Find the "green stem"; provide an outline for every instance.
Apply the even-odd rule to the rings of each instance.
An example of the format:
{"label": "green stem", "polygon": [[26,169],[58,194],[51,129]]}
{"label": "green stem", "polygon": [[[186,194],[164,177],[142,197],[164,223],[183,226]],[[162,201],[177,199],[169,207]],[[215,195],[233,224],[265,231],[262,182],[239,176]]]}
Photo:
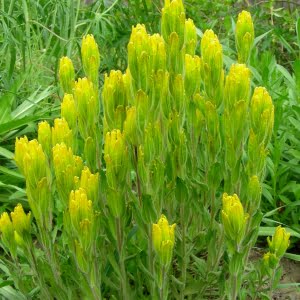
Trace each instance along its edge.
{"label": "green stem", "polygon": [[230,300],[236,300],[237,298],[237,273],[235,273],[229,277],[232,277],[230,278],[231,282],[231,296]]}
{"label": "green stem", "polygon": [[139,201],[140,206],[142,206],[142,198],[141,185],[138,169],[138,151],[137,146],[134,146],[134,157],[136,169],[137,186],[137,190]]}
{"label": "green stem", "polygon": [[162,266],[161,271],[160,286],[159,290],[159,294],[160,300],[164,300],[165,294],[164,296],[165,288],[165,283],[166,267],[164,266]]}
{"label": "green stem", "polygon": [[186,270],[187,266],[186,257],[186,229],[185,224],[187,220],[185,220],[185,210],[184,203],[182,203],[181,206],[180,210],[181,218],[182,236],[182,249],[181,247],[182,255],[181,253],[182,259],[181,280],[183,283],[183,285],[181,289],[181,294],[180,299],[184,300],[184,295],[186,280]]}
{"label": "green stem", "polygon": [[[148,242],[148,261],[149,269],[150,273],[154,276],[154,268],[153,251],[152,233],[152,227],[150,224],[148,227],[148,237],[149,235]],[[151,294],[149,295],[154,295],[155,293],[155,283],[152,279],[150,282],[150,290]]]}
{"label": "green stem", "polygon": [[116,218],[117,238],[118,249],[119,257],[119,263],[121,275],[121,284],[120,289],[121,287],[120,295],[121,299],[126,300],[128,299],[127,294],[127,286],[126,273],[124,261],[123,245],[123,241],[122,226],[120,217]]}
{"label": "green stem", "polygon": [[269,290],[269,296],[271,300],[272,297],[273,287],[275,275],[276,273],[276,269],[274,269],[273,268],[271,277],[270,281]]}

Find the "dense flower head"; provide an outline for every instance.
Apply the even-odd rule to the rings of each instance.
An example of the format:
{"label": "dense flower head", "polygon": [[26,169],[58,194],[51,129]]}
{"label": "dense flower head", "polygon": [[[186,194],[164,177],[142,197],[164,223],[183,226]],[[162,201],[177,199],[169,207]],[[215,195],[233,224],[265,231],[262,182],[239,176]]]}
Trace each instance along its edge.
{"label": "dense flower head", "polygon": [[61,104],[61,117],[65,119],[70,127],[71,129],[75,129],[77,120],[77,113],[74,98],[72,94],[65,94],[63,98],[63,100]]}
{"label": "dense flower head", "polygon": [[63,57],[60,59],[59,72],[60,83],[62,87],[62,88],[65,93],[72,93],[73,87],[74,87],[75,77],[75,73],[73,64],[71,60],[67,57]]}
{"label": "dense flower head", "polygon": [[175,240],[175,232],[176,224],[170,225],[169,224],[167,218],[163,215],[162,214],[157,224],[153,224],[152,229],[152,235],[153,245],[155,250],[158,254],[163,265],[169,265],[171,261],[173,248],[174,248]]}
{"label": "dense flower head", "polygon": [[84,37],[83,38],[82,42],[81,51],[83,66],[85,73],[89,79],[90,80],[96,85],[98,84],[98,71],[100,64],[100,55],[97,43],[96,42],[93,35],[89,34]]}
{"label": "dense flower head", "polygon": [[246,11],[243,11],[239,14],[236,26],[236,46],[238,53],[238,61],[241,63],[247,63],[247,62],[249,58],[254,39],[254,27],[250,13]]}
{"label": "dense flower head", "polygon": [[274,235],[273,236],[271,240],[269,237],[267,239],[270,251],[272,253],[276,255],[276,257],[281,258],[285,253],[290,243],[289,238],[290,240],[290,233],[287,233],[285,229],[280,226],[278,226],[275,231]]}
{"label": "dense flower head", "polygon": [[73,148],[73,135],[72,131],[69,127],[68,123],[67,122],[64,118],[56,118],[54,121],[54,125],[52,128],[52,145],[54,146],[57,144],[63,143],[69,147]]}
{"label": "dense flower head", "polygon": [[21,235],[25,232],[29,232],[30,230],[30,226],[31,214],[30,212],[26,215],[21,204],[18,204],[14,209],[14,210],[11,214],[12,223],[15,231],[17,231],[19,235]]}
{"label": "dense flower head", "polygon": [[236,242],[236,243],[240,243],[244,236],[245,228],[248,217],[248,215],[244,213],[243,207],[237,195],[235,194],[231,196],[224,192],[222,200],[223,201],[222,214],[222,219],[225,232],[229,239]]}

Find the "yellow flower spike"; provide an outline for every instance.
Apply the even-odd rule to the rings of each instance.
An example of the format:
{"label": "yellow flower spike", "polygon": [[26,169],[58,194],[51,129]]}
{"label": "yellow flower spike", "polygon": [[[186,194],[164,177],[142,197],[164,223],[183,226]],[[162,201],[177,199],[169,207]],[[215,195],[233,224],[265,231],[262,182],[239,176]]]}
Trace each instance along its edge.
{"label": "yellow flower spike", "polygon": [[155,251],[156,251],[160,258],[161,263],[166,266],[169,266],[171,262],[172,256],[172,252],[174,247],[175,241],[175,230],[176,224],[170,225],[169,224],[167,218],[163,215],[162,214],[157,224],[153,224],[152,227],[152,240]]}
{"label": "yellow flower spike", "polygon": [[57,190],[61,200],[63,208],[65,208],[68,202],[70,193],[74,188],[75,184],[74,180],[74,176],[80,176],[83,166],[83,162],[81,158],[77,156],[73,155],[72,149],[67,147],[64,143],[54,145],[52,150],[53,154],[53,163],[56,180]]}
{"label": "yellow flower spike", "polygon": [[105,138],[104,153],[104,157],[106,164],[107,169],[106,174],[109,186],[114,189],[118,186],[122,186],[125,182],[128,171],[129,160],[128,155],[127,147],[125,141],[124,135],[118,130],[114,130],[107,133]]}
{"label": "yellow flower spike", "polygon": [[185,53],[190,55],[193,56],[195,55],[195,51],[197,42],[197,38],[196,27],[192,19],[187,19],[185,22],[185,45],[186,49]]}
{"label": "yellow flower spike", "polygon": [[274,124],[274,106],[271,98],[267,90],[263,87],[256,87],[251,100],[250,109],[251,125],[253,132],[257,135],[259,144],[262,143],[266,146],[269,142],[271,138],[272,133]]}
{"label": "yellow flower spike", "polygon": [[93,174],[91,172],[88,167],[84,167],[84,168],[81,173],[80,184],[80,188],[82,188],[86,190],[87,196],[89,200],[90,198],[92,202],[96,204],[98,202],[99,188],[99,173]]}
{"label": "yellow flower spike", "polygon": [[81,52],[84,71],[86,75],[93,84],[97,87],[98,85],[98,70],[100,66],[100,56],[98,46],[93,36],[94,35],[88,34],[90,35],[85,36],[82,41]]}
{"label": "yellow flower spike", "polygon": [[24,156],[28,151],[28,144],[29,142],[27,137],[26,136],[22,138],[16,138],[15,147],[15,156],[14,158],[16,163],[22,174],[24,174]]}
{"label": "yellow flower spike", "polygon": [[285,229],[280,226],[278,226],[275,231],[274,235],[273,236],[271,240],[269,237],[267,239],[270,251],[272,253],[276,255],[276,257],[281,258],[285,253],[290,243],[289,238],[290,240],[290,233],[287,233]]}
{"label": "yellow flower spike", "polygon": [[0,220],[0,232],[2,233],[4,238],[9,241],[9,240],[13,235],[14,230],[12,221],[11,220],[7,212],[3,212],[1,215]]}
{"label": "yellow flower spike", "polygon": [[73,148],[73,135],[72,131],[69,127],[68,123],[67,122],[64,118],[60,119],[61,118],[58,118],[54,120],[54,125],[52,128],[52,145],[54,146],[58,144],[63,143],[68,147]]}
{"label": "yellow flower spike", "polygon": [[71,226],[72,224],[74,230],[79,234],[80,232],[80,224],[82,220],[87,219],[91,222],[93,222],[94,218],[94,213],[92,205],[92,201],[88,199],[87,194],[85,190],[81,188],[77,189],[79,190],[72,190],[70,194],[69,205],[69,213],[71,222]]}
{"label": "yellow flower spike", "polygon": [[93,132],[95,125],[98,121],[99,115],[99,103],[96,89],[92,82],[86,78],[79,78],[77,82],[75,82],[74,95],[75,102],[78,116],[78,121],[79,129],[81,136],[85,139],[89,137],[89,136],[93,136]]}
{"label": "yellow flower spike", "polygon": [[186,53],[185,58],[185,78],[184,76],[185,92],[188,98],[189,97],[190,97],[200,90],[201,67],[201,61],[200,57],[196,56],[192,56]]}
{"label": "yellow flower spike", "polygon": [[47,121],[43,121],[38,124],[38,141],[42,146],[44,150],[48,157],[50,157],[52,145],[51,132],[51,128],[48,122]]}
{"label": "yellow flower spike", "polygon": [[245,64],[233,64],[230,69],[229,73],[226,77],[225,87],[224,94],[225,92],[224,101],[225,107],[229,112],[234,109],[235,104],[239,101],[243,100],[248,103],[249,98],[250,86],[250,71]]}
{"label": "yellow flower spike", "polygon": [[77,113],[75,105],[75,102],[72,94],[65,94],[63,100],[61,104],[61,117],[65,119],[70,127],[73,131],[76,127],[77,119]]}
{"label": "yellow flower spike", "polygon": [[183,4],[182,0],[174,0],[170,1],[166,1],[165,4],[164,8],[162,9],[161,30],[163,37],[167,44],[168,42],[169,44],[169,40],[172,33],[176,33],[178,35],[179,39],[179,49],[181,49],[184,43],[185,21],[185,13]]}
{"label": "yellow flower spike", "polygon": [[109,77],[106,73],[105,77],[102,95],[104,107],[104,113],[105,119],[107,123],[108,130],[117,129],[122,130],[123,122],[124,122],[126,113],[125,110],[128,104],[127,93],[124,81],[124,76],[121,71],[112,70],[109,75]]}
{"label": "yellow flower spike", "polygon": [[244,213],[243,207],[237,195],[230,196],[225,192],[222,199],[223,203],[222,216],[222,220],[225,232],[228,238],[238,246],[244,237],[246,222],[247,224],[248,215]]}
{"label": "yellow flower spike", "polygon": [[[141,77],[143,77],[145,70],[147,70],[148,66],[146,59],[150,52],[150,45],[149,40],[150,36],[148,34],[144,25],[138,24],[134,27],[132,27],[132,31],[128,45],[128,66],[131,74],[134,80],[135,86],[136,84],[136,89],[142,88],[145,90],[146,86],[146,82],[142,82]],[[140,85],[143,84],[143,86]]]}
{"label": "yellow flower spike", "polygon": [[75,78],[75,73],[72,61],[67,57],[62,57],[60,60],[59,71],[59,75],[60,83],[64,92],[67,93],[71,94],[73,90],[74,86]]}
{"label": "yellow flower spike", "polygon": [[11,213],[11,217],[14,229],[18,234],[22,236],[24,232],[30,232],[30,228],[31,212],[30,212],[26,215],[21,204],[18,204]]}
{"label": "yellow flower spike", "polygon": [[239,63],[246,63],[248,62],[252,46],[253,46],[254,38],[254,27],[250,13],[246,11],[242,11],[238,16],[238,19],[236,25],[236,30],[235,34],[236,38],[236,47],[238,54],[238,59]]}
{"label": "yellow flower spike", "polygon": [[205,91],[208,97],[212,99],[217,107],[221,104],[222,100],[222,91],[224,83],[223,56],[222,47],[218,39],[218,38],[212,30],[206,30],[202,38],[201,43],[201,49],[202,69],[201,74],[204,81]]}
{"label": "yellow flower spike", "polygon": [[27,151],[23,153],[23,160],[24,174],[26,178],[27,182],[27,188],[36,188],[40,180],[45,177],[49,178],[50,170],[47,161],[46,156],[42,148],[41,144],[39,144],[37,140],[32,140],[28,142]]}

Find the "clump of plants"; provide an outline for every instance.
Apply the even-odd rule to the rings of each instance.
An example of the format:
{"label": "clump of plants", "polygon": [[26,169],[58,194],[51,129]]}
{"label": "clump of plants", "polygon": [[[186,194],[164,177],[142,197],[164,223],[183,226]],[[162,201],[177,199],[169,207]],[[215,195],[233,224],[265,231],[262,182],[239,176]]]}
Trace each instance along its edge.
{"label": "clump of plants", "polygon": [[26,191],[31,212],[26,214],[19,204],[12,213],[2,213],[0,221],[3,249],[7,252],[6,260],[15,288],[24,294],[47,299],[237,299],[269,299],[280,278],[279,262],[289,244],[289,234],[279,226],[273,237],[268,239],[269,251],[254,264],[248,261],[249,254],[256,241],[262,216],[260,211],[261,189],[274,119],[274,109],[271,98],[264,87],[250,88],[251,73],[247,65],[254,38],[254,29],[250,14],[244,11],[238,16],[236,31],[237,63],[233,64],[228,72],[224,70],[222,47],[213,30],[207,30],[200,41],[201,57],[195,55],[198,39],[193,21],[186,18],[182,0],[166,1],[162,11],[161,34],[149,35],[143,25],[134,26],[128,45],[128,67],[125,73],[113,70],[105,76],[104,86],[99,89],[98,73],[100,58],[98,47],[92,35],[82,38],[81,55],[85,78],[76,78],[72,60],[66,57],[61,59],[59,74],[64,96],[61,105],[61,118],[54,120],[53,127],[46,121],[39,123],[37,139],[31,140],[24,137],[16,139],[15,156],[16,164],[26,179]]}

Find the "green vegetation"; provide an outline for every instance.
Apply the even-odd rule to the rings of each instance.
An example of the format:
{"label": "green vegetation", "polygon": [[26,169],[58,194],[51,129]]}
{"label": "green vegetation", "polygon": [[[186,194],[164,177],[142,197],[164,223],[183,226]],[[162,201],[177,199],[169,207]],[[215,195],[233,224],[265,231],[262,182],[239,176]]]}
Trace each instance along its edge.
{"label": "green vegetation", "polygon": [[[13,225],[17,235],[6,235],[17,242],[8,242],[3,229],[10,221],[5,214],[0,223],[2,233],[0,263],[0,295],[7,299],[36,299],[42,297],[60,299],[98,299],[104,297],[115,299],[135,299],[152,295],[160,299],[196,299],[200,292],[207,299],[219,298],[221,294],[234,299],[239,291],[239,299],[269,299],[278,285],[281,274],[279,260],[284,256],[299,262],[300,210],[300,15],[292,1],[286,1],[284,7],[277,1],[215,1],[184,0],[185,17],[193,19],[196,31],[190,26],[190,34],[181,35],[174,24],[163,32],[161,18],[164,1],[134,0],[123,1],[41,0],[0,1],[0,3],[0,213],[13,211],[12,224],[19,217],[23,226]],[[226,114],[237,107],[223,105],[223,98],[236,97],[229,88],[216,86],[224,75],[237,74],[247,81],[247,71],[232,67],[244,51],[236,46],[237,15],[244,9],[251,13],[255,29],[252,51],[238,62],[246,64],[250,71],[250,90],[243,86],[245,103],[251,99],[256,87],[262,86],[268,91],[274,106],[274,125],[272,134],[265,128],[268,138],[259,141],[251,138],[249,130],[257,121],[239,124],[244,130],[241,151],[233,151],[227,139],[233,129],[226,122]],[[167,60],[146,67],[157,70],[157,82],[169,81],[168,93],[161,87],[148,85],[153,78],[145,78],[140,69],[144,62],[134,58],[139,53],[134,43],[143,30],[137,23],[144,24],[148,34],[162,33]],[[32,171],[15,152],[16,137],[19,142],[21,155],[35,153],[43,173],[39,179],[47,178],[49,188],[48,219],[41,215],[33,199],[38,198],[35,184],[29,180]],[[86,216],[94,233],[86,240],[72,219],[70,204],[77,197],[97,203]],[[219,77],[217,81],[203,65],[213,59],[203,43],[211,39],[204,32],[212,28],[223,50],[223,67],[211,71]],[[91,33],[99,46],[101,61],[98,74],[92,67],[82,39]],[[71,82],[69,91],[62,81],[61,59],[64,55],[70,57],[74,66],[74,80],[87,76],[89,81]],[[178,53],[172,47],[171,30],[178,33],[179,41],[192,57],[177,62]],[[81,93],[87,91],[102,104],[92,117]],[[263,169],[259,169],[251,159],[251,142],[254,149],[261,147],[268,156],[261,158]],[[265,254],[262,259],[247,264],[249,252],[256,242]],[[202,137],[201,125],[213,122],[220,134]],[[122,164],[122,173],[114,163],[113,137],[122,144],[118,159]],[[64,155],[75,165],[68,182],[64,176]],[[43,154],[35,143],[26,146],[25,135],[31,140],[38,138],[49,162],[43,165]],[[238,207],[240,220],[231,219],[225,203],[231,203]],[[239,232],[228,231],[228,222],[238,222]],[[148,101],[151,97],[152,116],[140,104]],[[256,183],[262,195],[249,197]],[[99,183],[96,191],[85,184],[94,180]],[[162,139],[158,138],[157,121],[161,129],[166,127],[169,133],[162,131]],[[267,103],[267,95],[258,90],[257,95]],[[168,79],[158,72],[161,68],[171,74]],[[31,211],[31,226],[20,205],[26,212]],[[160,45],[161,41],[156,36],[151,43]],[[165,96],[168,100],[152,110]],[[149,51],[144,34],[142,45]],[[180,87],[182,82],[185,96],[181,98]],[[118,98],[111,91],[111,87],[119,91]],[[180,78],[179,74],[194,74],[190,77]],[[196,39],[195,50],[188,42]],[[169,230],[168,234],[160,238],[160,232]],[[199,145],[193,139],[199,133]],[[290,246],[284,255],[290,234]],[[87,47],[94,43],[86,38]],[[176,120],[177,113],[186,117]],[[214,146],[208,147],[210,139],[214,141]],[[67,100],[64,91],[72,94]],[[54,198],[55,208],[49,204]],[[69,73],[69,62],[64,62]],[[126,194],[126,203],[120,204]],[[163,251],[162,243],[169,249]],[[274,236],[267,242],[265,237]],[[125,72],[128,65],[131,73]],[[278,224],[287,229],[288,234]],[[61,281],[56,278],[61,273]]]}

